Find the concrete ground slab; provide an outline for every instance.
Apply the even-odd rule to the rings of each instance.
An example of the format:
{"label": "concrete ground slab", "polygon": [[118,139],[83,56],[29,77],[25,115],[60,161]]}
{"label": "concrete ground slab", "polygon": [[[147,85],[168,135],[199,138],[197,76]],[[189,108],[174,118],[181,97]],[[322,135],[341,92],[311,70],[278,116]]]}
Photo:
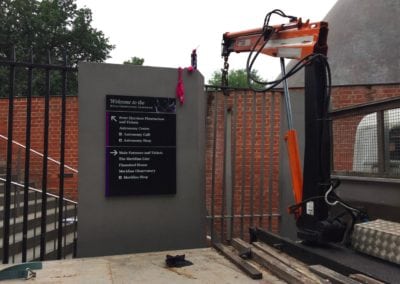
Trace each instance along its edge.
{"label": "concrete ground slab", "polygon": [[[43,270],[37,270],[37,277],[28,281],[30,283],[131,283],[223,283],[283,283],[263,269],[263,280],[253,280],[244,274],[234,265],[212,248],[206,248],[204,249],[197,249],[136,254],[110,256],[43,262]],[[193,265],[180,268],[168,268],[165,264],[166,254],[175,255],[185,254],[187,260],[193,262]],[[26,280],[11,280],[9,283],[27,283]]]}

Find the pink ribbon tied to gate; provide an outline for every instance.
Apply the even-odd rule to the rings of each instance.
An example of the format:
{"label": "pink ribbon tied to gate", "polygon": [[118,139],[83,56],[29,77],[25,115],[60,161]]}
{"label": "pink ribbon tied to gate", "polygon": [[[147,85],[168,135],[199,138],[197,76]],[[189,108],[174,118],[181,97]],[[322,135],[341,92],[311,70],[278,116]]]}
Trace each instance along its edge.
{"label": "pink ribbon tied to gate", "polygon": [[182,76],[182,69],[180,66],[178,69],[178,83],[176,89],[176,95],[181,105],[182,104],[184,103],[184,88]]}
{"label": "pink ribbon tied to gate", "polygon": [[[178,69],[178,81],[176,89],[176,95],[181,105],[184,103],[185,97],[185,93],[182,74],[183,72],[183,70],[180,66]],[[185,68],[189,74],[190,74],[196,69],[192,67],[194,66],[190,66],[186,68]]]}

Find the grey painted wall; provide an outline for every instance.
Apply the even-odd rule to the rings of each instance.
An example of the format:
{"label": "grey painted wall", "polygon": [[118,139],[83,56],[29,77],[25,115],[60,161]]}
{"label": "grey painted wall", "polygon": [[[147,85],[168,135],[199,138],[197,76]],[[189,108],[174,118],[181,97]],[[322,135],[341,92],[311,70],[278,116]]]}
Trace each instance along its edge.
{"label": "grey painted wall", "polygon": [[336,191],[340,197],[344,198],[347,201],[356,206],[360,206],[368,212],[370,219],[374,220],[378,218],[398,222],[400,222],[400,216],[399,212],[400,206],[400,181],[397,181],[389,179],[370,179],[363,177],[359,178],[345,177],[341,177],[341,186]]}
{"label": "grey painted wall", "polygon": [[205,247],[205,205],[204,176],[205,110],[206,103],[203,88],[204,80],[199,71],[189,75],[185,71],[183,79],[186,93],[186,100],[183,106],[177,105],[177,194],[164,196],[143,196],[105,197],[105,94],[158,97],[174,97],[178,73],[176,69],[159,68],[138,66],[85,63],[80,63],[79,68],[79,198],[78,256],[83,257],[174,249]]}

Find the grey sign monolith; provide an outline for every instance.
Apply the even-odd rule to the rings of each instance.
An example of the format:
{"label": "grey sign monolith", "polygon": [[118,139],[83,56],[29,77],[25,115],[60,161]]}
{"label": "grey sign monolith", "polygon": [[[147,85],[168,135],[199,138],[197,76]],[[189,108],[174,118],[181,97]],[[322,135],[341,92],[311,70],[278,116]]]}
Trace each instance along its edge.
{"label": "grey sign monolith", "polygon": [[205,162],[204,158],[205,146],[205,115],[206,105],[203,76],[197,71],[190,73],[183,71],[183,80],[185,92],[185,101],[182,105],[175,98],[178,79],[178,70],[171,68],[159,68],[142,66],[86,63],[80,63],[79,68],[79,165],[78,256],[82,257],[204,247],[206,243],[205,220]]}

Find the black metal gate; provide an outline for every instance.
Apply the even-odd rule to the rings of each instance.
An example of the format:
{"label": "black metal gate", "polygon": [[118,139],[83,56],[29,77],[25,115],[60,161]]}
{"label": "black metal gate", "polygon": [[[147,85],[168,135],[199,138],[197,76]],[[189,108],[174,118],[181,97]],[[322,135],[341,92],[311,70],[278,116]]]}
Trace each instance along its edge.
{"label": "black metal gate", "polygon": [[[64,178],[67,171],[77,174],[77,170],[65,165],[66,100],[68,89],[68,76],[76,76],[77,69],[67,65],[67,58],[64,54],[61,64],[52,64],[49,55],[46,63],[38,64],[33,61],[34,56],[31,51],[26,61],[17,61],[14,47],[9,57],[0,59],[0,96],[8,97],[8,117],[6,133],[0,137],[5,144],[4,149],[6,154],[3,163],[3,176],[0,169],[0,181],[2,213],[2,241],[1,253],[3,263],[64,258],[70,255],[75,256],[76,252],[77,224],[77,203],[64,197]],[[61,97],[59,161],[49,158],[49,124],[50,96],[55,95]],[[37,110],[32,110],[32,99],[34,95],[42,96],[44,101],[43,122],[43,153],[39,153],[31,148],[32,126],[32,113]],[[23,95],[26,99],[26,110],[25,141],[13,141],[14,123],[15,107],[16,90],[23,90]],[[48,166],[49,162],[57,164],[59,179],[58,192],[48,192]],[[30,177],[33,155],[41,160],[41,181],[39,187],[33,184]],[[22,162],[23,174],[20,180],[16,174],[16,164]],[[17,155],[17,149],[20,153],[22,148],[25,154]],[[57,77],[57,86],[50,86],[55,82]]]}

